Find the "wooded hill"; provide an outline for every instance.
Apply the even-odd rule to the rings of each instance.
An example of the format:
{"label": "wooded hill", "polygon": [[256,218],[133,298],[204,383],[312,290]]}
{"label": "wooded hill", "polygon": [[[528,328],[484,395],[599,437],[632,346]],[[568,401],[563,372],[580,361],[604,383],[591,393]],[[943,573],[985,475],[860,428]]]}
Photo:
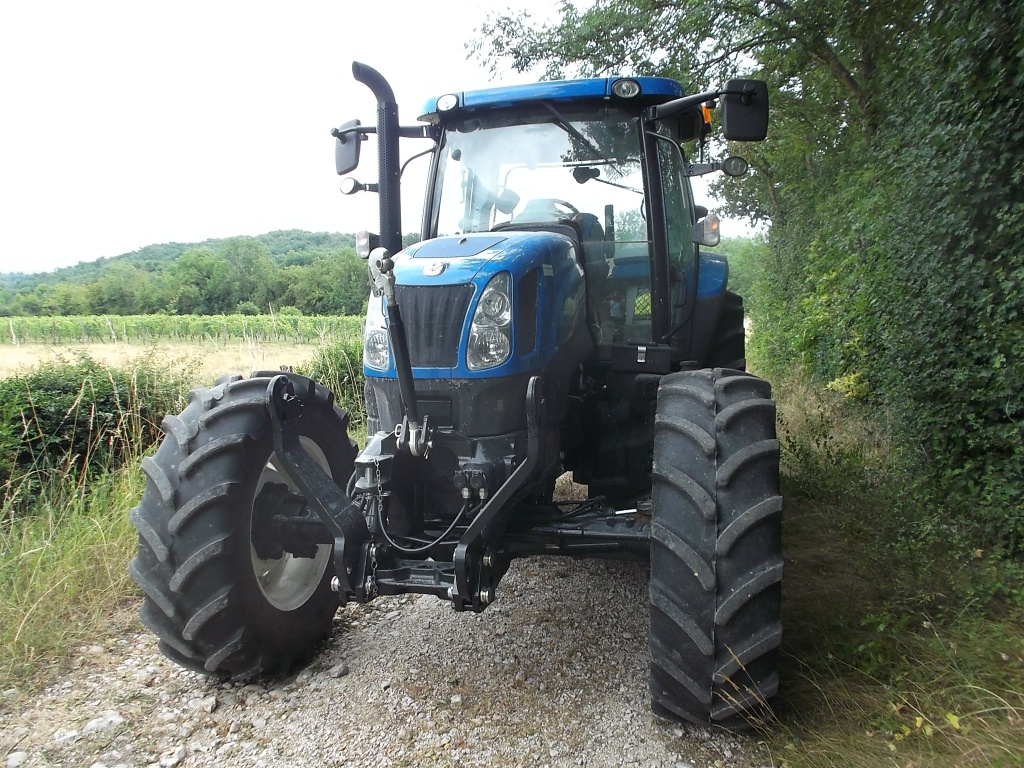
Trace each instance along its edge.
{"label": "wooded hill", "polygon": [[78,264],[48,273],[0,275],[0,315],[54,316],[58,315],[215,314],[259,314],[292,308],[308,315],[361,314],[368,292],[365,262],[355,256],[353,235],[292,230],[273,232],[259,236],[209,240],[196,244],[170,243],[148,246],[135,252]]}

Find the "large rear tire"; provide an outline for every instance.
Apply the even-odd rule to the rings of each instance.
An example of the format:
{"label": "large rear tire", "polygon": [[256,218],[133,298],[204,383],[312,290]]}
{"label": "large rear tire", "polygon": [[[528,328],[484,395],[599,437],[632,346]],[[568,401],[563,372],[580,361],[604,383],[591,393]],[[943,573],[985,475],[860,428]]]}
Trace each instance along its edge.
{"label": "large rear tire", "polygon": [[770,701],[778,689],[777,658],[781,634],[780,608],[782,571],[779,448],[775,430],[775,408],[767,381],[735,370],[716,369],[683,372],[664,377],[659,389],[654,449],[651,572],[650,686],[653,708],[658,714],[699,724],[744,731],[772,718]]}
{"label": "large rear tire", "polygon": [[[329,583],[334,574],[331,546],[319,545],[314,557],[296,557],[286,551],[268,559],[261,558],[252,544],[254,502],[266,483],[288,484],[274,457],[271,419],[263,402],[271,376],[254,374],[252,378],[227,377],[212,388],[193,390],[188,407],[178,416],[168,416],[162,424],[167,435],[155,455],[142,460],[148,483],[140,505],[130,511],[130,519],[139,531],[139,552],[130,565],[130,574],[145,594],[139,617],[158,637],[162,652],[183,666],[202,673],[242,678],[259,673],[284,673],[297,661],[306,658],[328,633],[339,602]],[[288,374],[304,404],[298,424],[303,447],[337,483],[344,485],[351,475],[357,448],[347,436],[348,415],[333,403],[333,393],[306,378]]]}
{"label": "large rear tire", "polygon": [[708,353],[707,368],[725,368],[746,371],[745,346],[744,308],[742,296],[726,290],[723,297],[720,314]]}

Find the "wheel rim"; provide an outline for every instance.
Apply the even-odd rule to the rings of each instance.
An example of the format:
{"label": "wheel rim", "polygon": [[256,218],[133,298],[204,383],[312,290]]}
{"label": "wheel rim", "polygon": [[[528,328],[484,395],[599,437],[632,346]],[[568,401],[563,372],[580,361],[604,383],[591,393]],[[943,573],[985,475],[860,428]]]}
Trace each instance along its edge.
{"label": "wheel rim", "polygon": [[[264,559],[258,556],[254,547],[250,544],[251,561],[256,581],[263,595],[270,604],[281,611],[291,611],[302,607],[316,591],[331,560],[333,551],[331,546],[319,545],[314,558],[300,558],[286,552],[279,558]],[[289,478],[280,470],[278,457],[273,453],[269,458],[257,486],[255,499],[266,483],[284,483],[292,490],[298,490]],[[331,477],[331,470],[325,454],[315,442],[306,437],[301,437],[300,442],[305,452]]]}

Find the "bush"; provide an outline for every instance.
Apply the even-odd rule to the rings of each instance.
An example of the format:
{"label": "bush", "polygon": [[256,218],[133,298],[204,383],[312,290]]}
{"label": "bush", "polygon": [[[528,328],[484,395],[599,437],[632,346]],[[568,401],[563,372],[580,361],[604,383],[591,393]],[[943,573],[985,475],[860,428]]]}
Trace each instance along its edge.
{"label": "bush", "polygon": [[151,359],[131,369],[109,367],[83,356],[72,362],[61,360],[0,381],[0,479],[5,497],[15,485],[27,490],[22,484],[55,472],[84,477],[138,460],[140,452],[161,437],[160,422],[164,414],[180,410],[186,386],[183,380],[159,368]]}
{"label": "bush", "polygon": [[334,392],[338,404],[348,412],[352,418],[350,433],[361,436],[365,431],[364,377],[362,370],[362,349],[361,340],[353,340],[323,346],[319,349],[311,362],[298,371],[323,384]]}

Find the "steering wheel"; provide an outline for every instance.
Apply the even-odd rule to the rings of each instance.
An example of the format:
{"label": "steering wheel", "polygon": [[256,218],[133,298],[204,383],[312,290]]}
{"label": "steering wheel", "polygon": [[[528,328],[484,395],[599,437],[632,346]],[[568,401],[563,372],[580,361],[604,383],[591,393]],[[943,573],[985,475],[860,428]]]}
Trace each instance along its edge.
{"label": "steering wheel", "polygon": [[528,201],[523,210],[514,220],[522,222],[537,221],[555,221],[565,218],[570,218],[579,213],[579,209],[567,201],[556,198],[535,198]]}

